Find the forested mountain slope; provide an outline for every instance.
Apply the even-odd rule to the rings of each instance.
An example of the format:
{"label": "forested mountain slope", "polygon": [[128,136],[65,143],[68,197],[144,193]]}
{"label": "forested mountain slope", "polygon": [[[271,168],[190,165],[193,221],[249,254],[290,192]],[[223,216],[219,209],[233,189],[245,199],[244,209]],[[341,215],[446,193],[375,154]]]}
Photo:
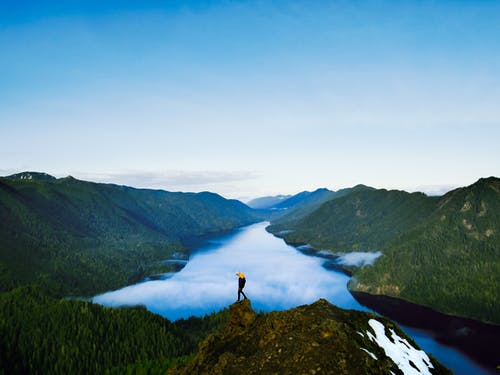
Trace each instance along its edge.
{"label": "forested mountain slope", "polygon": [[287,198],[268,208],[268,218],[275,224],[286,222],[294,222],[303,218],[313,212],[323,204],[333,199],[339,198],[355,191],[373,189],[363,185],[357,185],[357,186],[336,191],[332,191],[325,188],[320,188],[313,191],[304,191]]}
{"label": "forested mountain slope", "polygon": [[173,323],[142,308],[109,308],[83,301],[69,300],[59,300],[45,295],[34,287],[21,287],[9,292],[0,293],[0,334],[1,338],[0,353],[0,374],[100,374],[147,373],[162,374],[174,363],[185,361],[197,348],[198,342],[224,325],[228,316],[228,309],[202,318],[192,318]]}
{"label": "forested mountain slope", "polygon": [[497,177],[482,179],[470,186],[454,190],[441,197],[428,197],[420,193],[379,190],[355,192],[328,202],[309,215],[297,222],[292,221],[270,226],[269,230],[280,235],[293,244],[309,243],[315,247],[339,252],[380,250],[383,254],[373,265],[356,270],[349,287],[355,290],[393,296],[431,307],[443,312],[500,324],[500,234],[500,181]]}
{"label": "forested mountain slope", "polygon": [[172,323],[142,308],[112,309],[82,301],[62,298],[71,295],[91,295],[133,282],[151,272],[166,271],[163,259],[187,257],[188,250],[183,244],[183,238],[232,229],[258,220],[250,209],[240,202],[227,200],[213,193],[173,193],[80,181],[70,177],[58,179],[44,173],[26,172],[0,179],[0,337],[0,374],[26,374],[49,373],[53,374],[124,373],[164,373],[172,363],[183,361],[196,350],[198,341],[222,325],[227,315],[224,311],[202,319],[196,318]]}
{"label": "forested mountain slope", "polygon": [[291,230],[283,236],[290,243],[308,243],[317,248],[326,248],[343,251],[356,250],[378,250],[380,246],[392,238],[412,227],[429,215],[435,207],[437,201],[420,193],[409,194],[402,191],[393,191],[369,189],[355,189],[335,199],[330,200],[322,205],[309,215],[298,221],[285,221],[279,220],[268,228],[273,233],[283,230]]}
{"label": "forested mountain slope", "polygon": [[132,282],[161,267],[160,260],[169,258],[175,253],[187,255],[187,250],[180,241],[186,237],[227,230],[256,221],[250,208],[238,201],[227,200],[213,193],[173,193],[157,190],[137,189],[109,184],[99,184],[77,180],[71,177],[59,179],[46,175],[30,172],[0,179],[0,290],[8,290],[15,286],[35,282],[51,293],[60,296],[71,294],[94,294]]}
{"label": "forested mountain slope", "polygon": [[373,266],[360,269],[350,286],[352,289],[372,293],[389,295],[409,300],[450,314],[474,318],[500,325],[500,180],[495,178],[483,179],[468,187],[454,190],[440,198],[437,207],[427,219],[414,228],[390,243],[382,250],[384,254]]}

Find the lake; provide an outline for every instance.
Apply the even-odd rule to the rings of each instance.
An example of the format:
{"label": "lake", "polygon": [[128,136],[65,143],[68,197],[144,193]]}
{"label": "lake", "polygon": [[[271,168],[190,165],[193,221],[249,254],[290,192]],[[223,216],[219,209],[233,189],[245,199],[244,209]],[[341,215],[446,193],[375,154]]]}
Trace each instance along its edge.
{"label": "lake", "polygon": [[[251,299],[254,310],[269,311],[286,309],[314,302],[320,298],[324,298],[341,308],[372,311],[358,302],[347,289],[349,278],[346,274],[325,266],[330,260],[315,256],[309,256],[269,233],[264,229],[269,223],[263,222],[238,229],[230,233],[190,243],[191,254],[189,261],[179,272],[167,274],[94,297],[94,302],[108,306],[143,305],[149,310],[172,320],[193,316],[200,316],[227,307],[237,299],[237,279],[236,272],[243,272],[246,276],[247,282],[244,293]],[[403,325],[404,331],[427,352],[435,356],[438,360],[457,374],[486,374],[491,373],[476,364],[460,351],[439,343],[434,339],[435,335],[431,330],[410,328]]]}

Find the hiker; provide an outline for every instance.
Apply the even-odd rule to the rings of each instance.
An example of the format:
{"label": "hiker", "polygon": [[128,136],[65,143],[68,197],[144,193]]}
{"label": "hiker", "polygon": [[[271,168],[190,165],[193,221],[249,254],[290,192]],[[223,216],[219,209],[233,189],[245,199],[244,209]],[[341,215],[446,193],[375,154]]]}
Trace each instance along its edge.
{"label": "hiker", "polygon": [[235,275],[238,276],[238,303],[240,300],[240,295],[242,294],[245,300],[247,297],[243,291],[246,281],[245,276],[243,273],[239,272]]}

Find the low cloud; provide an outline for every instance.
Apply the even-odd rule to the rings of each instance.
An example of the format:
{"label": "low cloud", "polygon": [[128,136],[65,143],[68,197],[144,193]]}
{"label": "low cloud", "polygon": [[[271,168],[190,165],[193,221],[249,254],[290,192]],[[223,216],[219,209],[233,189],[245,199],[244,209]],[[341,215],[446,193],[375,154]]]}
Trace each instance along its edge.
{"label": "low cloud", "polygon": [[320,298],[324,298],[341,307],[363,309],[345,288],[349,278],[341,273],[329,271],[321,267],[324,261],[320,258],[307,256],[265,231],[265,222],[240,231],[236,235],[222,239],[223,247],[210,248],[202,252],[195,252],[184,269],[167,280],[149,281],[94,297],[94,302],[110,306],[133,305],[145,305],[150,310],[171,319],[185,318],[194,315],[202,315],[208,312],[220,310],[236,300],[237,296],[237,280],[235,273],[239,271],[244,272],[247,278],[246,293],[256,310],[279,310],[313,302]]}
{"label": "low cloud", "polygon": [[354,252],[340,255],[337,259],[337,262],[342,265],[355,266],[360,267],[373,264],[376,259],[383,254],[379,251],[374,253],[370,252]]}
{"label": "low cloud", "polygon": [[442,185],[425,185],[414,187],[416,188],[409,189],[410,192],[422,192],[429,196],[441,196],[454,189],[458,187],[459,186],[454,185],[444,184]]}

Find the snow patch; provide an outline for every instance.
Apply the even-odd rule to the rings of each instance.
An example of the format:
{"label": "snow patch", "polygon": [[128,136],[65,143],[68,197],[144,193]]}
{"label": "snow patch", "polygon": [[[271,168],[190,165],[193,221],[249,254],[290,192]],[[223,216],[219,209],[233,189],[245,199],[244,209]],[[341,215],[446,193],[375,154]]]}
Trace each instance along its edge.
{"label": "snow patch", "polygon": [[393,360],[393,361],[404,374],[413,375],[431,375],[430,369],[433,367],[429,358],[425,352],[417,349],[410,345],[408,341],[398,336],[394,330],[390,329],[392,340],[385,335],[385,328],[383,324],[374,319],[370,319],[368,323],[375,333],[375,337],[371,332],[367,331],[367,336],[384,350],[386,355]]}
{"label": "snow patch", "polygon": [[364,337],[363,333],[359,332],[359,331],[356,332],[362,337]]}
{"label": "snow patch", "polygon": [[359,348],[364,351],[374,359],[377,360],[379,359],[372,353],[366,349],[364,348]]}

